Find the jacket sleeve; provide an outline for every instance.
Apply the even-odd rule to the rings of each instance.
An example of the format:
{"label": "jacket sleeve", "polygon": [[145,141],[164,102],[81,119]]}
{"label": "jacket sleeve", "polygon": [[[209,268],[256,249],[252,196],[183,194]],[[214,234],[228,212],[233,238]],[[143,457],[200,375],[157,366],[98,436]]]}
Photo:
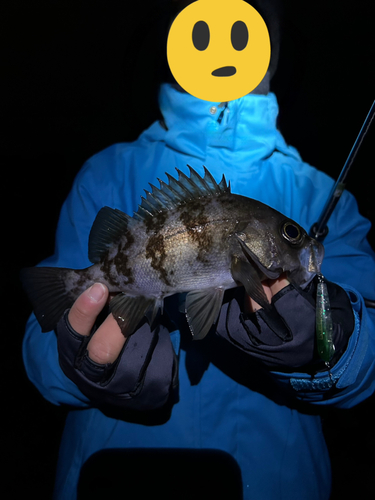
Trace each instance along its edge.
{"label": "jacket sleeve", "polygon": [[[260,320],[255,325],[262,334],[254,337],[254,327],[249,333],[238,318],[231,324],[233,332],[224,325],[220,315],[217,332],[253,357],[255,351],[282,387],[294,397],[318,405],[330,405],[347,408],[359,403],[371,395],[375,389],[375,309],[366,309],[363,297],[375,300],[375,255],[366,238],[371,223],[359,214],[356,201],[350,193],[345,191],[329,222],[329,233],[324,242],[325,252],[322,268],[322,272],[327,281],[345,291],[348,298],[346,307],[350,310],[339,321],[346,331],[344,344],[340,350],[341,356],[330,371],[318,369],[312,370],[304,370],[304,363],[308,362],[308,354],[313,351],[315,335],[315,305],[311,314],[304,316],[301,304],[296,302],[288,306],[297,313],[293,319],[294,348],[279,366],[280,356],[274,356],[278,349],[280,354],[293,342],[269,342],[264,348],[261,344],[267,340]],[[269,177],[279,175],[280,191],[277,196],[265,188],[263,201],[270,204],[274,195],[277,210],[282,211],[302,225],[307,231],[318,218],[334,181],[324,174],[300,162],[293,170],[290,165],[277,165],[270,173]],[[308,321],[310,325],[310,337],[306,336]],[[288,295],[284,294],[283,303],[287,301]],[[350,325],[344,317],[351,317]],[[267,362],[266,355],[274,366]],[[296,324],[299,317],[300,325]]]}
{"label": "jacket sleeve", "polygon": [[83,395],[76,385],[64,374],[59,364],[56,335],[53,331],[45,333],[42,333],[40,326],[33,313],[26,326],[26,331],[23,343],[23,358],[26,371],[29,379],[36,387],[45,399],[56,405],[64,404],[76,407],[88,407],[90,403],[89,399]]}
{"label": "jacket sleeve", "polygon": [[[337,363],[330,371],[321,372],[313,377],[298,372],[290,374],[275,372],[275,375],[283,386],[291,390],[299,398],[318,405],[332,405],[343,408],[349,408],[361,402],[374,393],[375,389],[375,309],[366,308],[363,297],[375,300],[375,255],[366,238],[370,225],[369,221],[359,214],[355,198],[348,191],[344,193],[329,222],[329,234],[324,242],[325,254],[322,270],[327,279],[341,286],[349,295],[355,318],[355,325],[346,350]],[[313,207],[311,218],[305,224],[308,228],[317,219],[321,209],[321,203],[318,207]]]}
{"label": "jacket sleeve", "polygon": [[332,369],[317,373],[313,376],[303,373],[292,373],[274,372],[275,376],[283,387],[289,390],[299,399],[319,405],[332,405],[343,408],[349,408],[361,402],[374,393],[375,389],[375,343],[374,310],[367,310],[362,297],[357,291],[347,285],[341,285],[350,295],[353,310],[355,318],[355,326],[346,350],[340,359]]}
{"label": "jacket sleeve", "polygon": [[[75,376],[71,376],[73,368],[69,371],[55,332],[42,333],[38,322],[33,313],[27,323],[23,346],[23,357],[28,377],[47,400],[55,404],[65,404],[77,407],[86,407],[96,402],[114,404],[121,401],[124,406],[131,408],[143,408],[148,405],[155,406],[169,396],[165,389],[168,380],[163,380],[163,397],[158,400],[158,378],[154,375],[162,371],[158,363],[168,370],[174,358],[172,346],[167,330],[165,337],[164,346],[159,342],[147,351],[150,355],[139,354],[139,363],[135,358],[134,349],[129,348],[133,343],[132,336],[120,356],[121,360],[116,366],[111,382],[105,385],[101,383],[96,385],[92,380],[85,379],[80,370],[74,370]],[[130,184],[118,186],[119,181],[116,177],[116,146],[100,153],[87,162],[77,176],[72,189],[61,210],[56,236],[55,254],[43,262],[43,266],[65,267],[78,269],[87,267],[91,264],[88,259],[88,244],[90,229],[99,210],[105,205],[131,212],[131,202]],[[125,384],[123,375],[121,385],[124,395],[115,383],[126,371]],[[143,395],[149,391],[146,403]],[[171,383],[173,374],[170,368]]]}

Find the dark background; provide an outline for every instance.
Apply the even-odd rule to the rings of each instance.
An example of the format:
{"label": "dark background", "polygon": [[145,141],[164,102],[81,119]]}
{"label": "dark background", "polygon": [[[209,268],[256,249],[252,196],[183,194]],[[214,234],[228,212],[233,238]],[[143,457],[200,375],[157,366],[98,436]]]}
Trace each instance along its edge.
{"label": "dark background", "polygon": [[[2,271],[3,281],[2,298],[3,340],[5,347],[2,358],[2,406],[6,423],[3,427],[5,458],[8,499],[33,492],[43,499],[51,497],[58,447],[66,411],[44,401],[25,375],[21,357],[21,345],[25,322],[31,310],[18,280],[19,268],[35,264],[54,251],[54,234],[60,208],[82,163],[94,153],[115,142],[134,140],[157,116],[155,101],[154,12],[149,8],[157,3],[107,0],[3,0],[0,5],[0,71],[1,77],[0,112],[1,120],[0,149],[2,197]],[[287,141],[298,149],[305,161],[337,178],[374,98],[375,82],[373,64],[375,57],[372,2],[361,0],[354,2],[334,0],[313,2],[285,1],[286,14],[279,69],[272,85],[280,104],[279,126]],[[375,494],[373,475],[375,467],[374,398],[351,410],[330,412],[323,420],[333,464],[334,478],[332,499],[340,498],[343,494],[369,498]],[[357,197],[361,213],[375,223],[374,194],[374,126],[363,145],[348,180],[348,189]],[[374,249],[375,238],[373,229],[368,237]]]}

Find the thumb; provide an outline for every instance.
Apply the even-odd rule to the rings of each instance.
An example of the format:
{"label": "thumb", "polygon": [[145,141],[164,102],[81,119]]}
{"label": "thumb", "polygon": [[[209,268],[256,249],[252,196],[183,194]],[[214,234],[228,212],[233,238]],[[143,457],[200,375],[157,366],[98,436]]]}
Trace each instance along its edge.
{"label": "thumb", "polygon": [[70,311],[68,317],[70,324],[75,331],[80,334],[85,336],[89,335],[93,327],[97,317],[107,302],[108,296],[108,290],[106,286],[100,283],[95,283],[84,292],[77,298]]}

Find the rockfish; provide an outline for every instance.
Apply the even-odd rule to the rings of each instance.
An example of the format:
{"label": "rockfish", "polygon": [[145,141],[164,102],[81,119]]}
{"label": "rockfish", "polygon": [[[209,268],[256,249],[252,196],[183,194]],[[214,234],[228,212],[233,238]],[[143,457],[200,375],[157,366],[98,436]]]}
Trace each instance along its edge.
{"label": "rockfish", "polygon": [[53,330],[64,312],[84,290],[96,282],[100,282],[107,286],[110,292],[120,292],[110,302],[110,309],[125,336],[133,333],[145,315],[152,324],[166,297],[178,293],[186,293],[185,314],[194,339],[203,339],[218,318],[225,290],[242,285],[249,296],[266,309],[270,306],[261,284],[266,278],[275,279],[285,272],[290,281],[297,286],[304,286],[319,272],[324,253],[323,246],[309,236],[301,226],[286,216],[259,201],[231,193],[224,175],[218,184],[204,166],[204,178],[190,167],[190,178],[178,170],[178,180],[167,174],[169,184],[159,180],[160,188],[151,185],[151,192],[146,191],[138,210],[132,217],[116,209],[105,207],[99,211],[90,232],[88,256],[93,265],[79,270],[62,268],[40,267],[27,268],[21,271],[21,278],[43,331]]}

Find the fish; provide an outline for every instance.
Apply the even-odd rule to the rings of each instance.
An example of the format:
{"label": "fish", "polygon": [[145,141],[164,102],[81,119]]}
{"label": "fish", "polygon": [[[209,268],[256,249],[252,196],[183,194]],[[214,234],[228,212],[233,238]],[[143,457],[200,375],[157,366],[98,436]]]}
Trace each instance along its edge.
{"label": "fish", "polygon": [[232,193],[224,175],[218,184],[205,165],[203,177],[188,165],[190,177],[177,168],[177,178],[167,173],[168,183],[158,179],[160,188],[150,184],[151,190],[146,190],[137,211],[131,216],[118,209],[105,206],[98,213],[90,231],[88,256],[92,266],[82,269],[75,269],[39,266],[26,268],[21,271],[21,281],[44,333],[53,330],[67,308],[71,307],[79,295],[96,282],[104,284],[114,296],[108,305],[124,336],[132,334],[145,317],[152,325],[159,312],[163,313],[163,304],[166,297],[177,294],[185,294],[184,311],[193,340],[204,338],[218,318],[226,289],[243,286],[247,294],[267,311],[271,307],[262,285],[263,280],[278,278],[283,272],[294,286],[306,286],[320,270],[324,254],[324,246],[314,239],[296,222],[269,206],[257,200]]}

